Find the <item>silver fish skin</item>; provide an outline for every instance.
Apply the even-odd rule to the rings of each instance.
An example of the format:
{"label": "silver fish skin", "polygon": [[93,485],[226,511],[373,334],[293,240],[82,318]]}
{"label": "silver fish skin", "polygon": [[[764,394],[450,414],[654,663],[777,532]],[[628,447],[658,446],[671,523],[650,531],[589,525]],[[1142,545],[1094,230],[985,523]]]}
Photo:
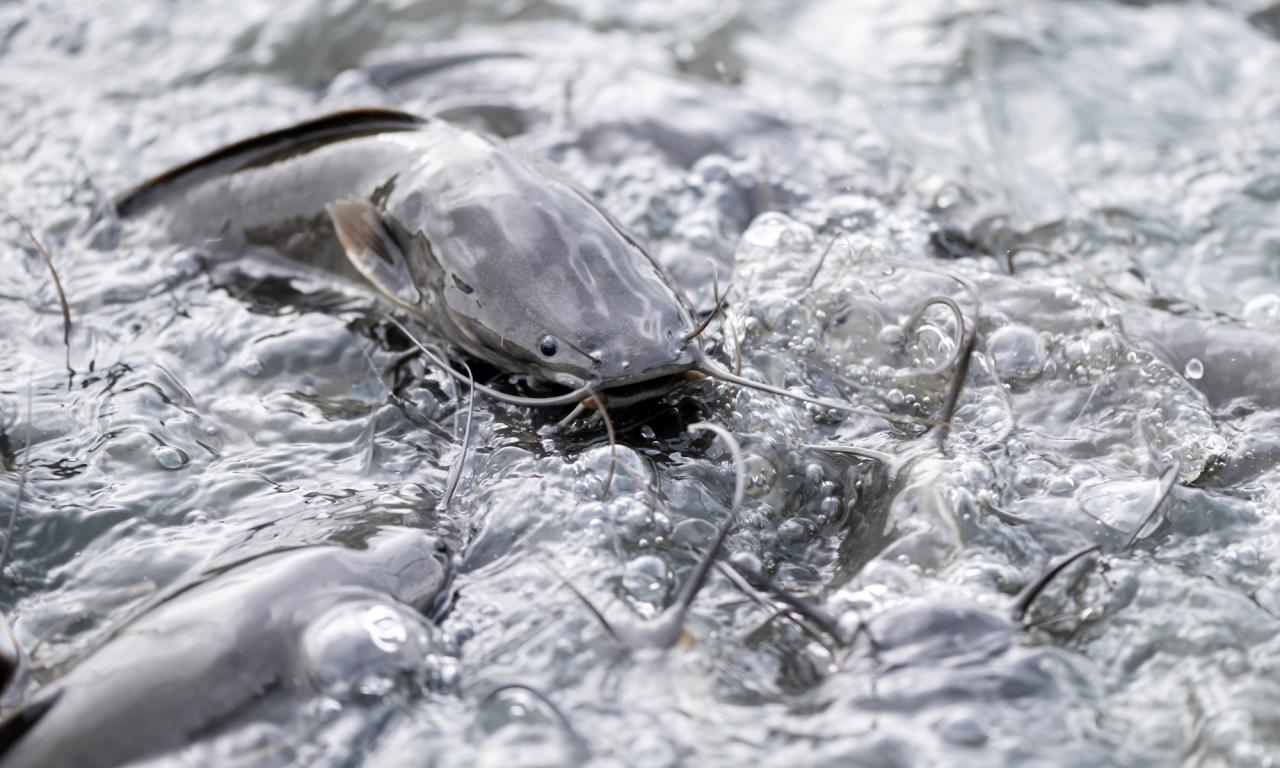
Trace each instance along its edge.
{"label": "silver fish skin", "polygon": [[695,367],[697,352],[683,340],[694,326],[688,303],[641,245],[569,181],[491,139],[440,120],[423,120],[390,110],[371,109],[335,114],[233,145],[165,173],[122,196],[116,203],[122,219],[145,221],[166,241],[190,245],[209,254],[238,257],[257,249],[363,283],[432,331],[437,337],[501,369],[576,388],[590,384],[599,390],[658,379]]}
{"label": "silver fish skin", "polygon": [[254,557],[170,595],[118,631],[61,677],[38,691],[26,705],[0,723],[0,765],[4,768],[110,768],[183,748],[238,722],[237,718],[273,697],[287,696],[305,683],[302,638],[309,624],[335,606],[352,601],[396,601],[418,611],[430,609],[447,589],[451,576],[450,561],[440,540],[414,529],[388,529],[375,534],[363,550],[320,544]]}

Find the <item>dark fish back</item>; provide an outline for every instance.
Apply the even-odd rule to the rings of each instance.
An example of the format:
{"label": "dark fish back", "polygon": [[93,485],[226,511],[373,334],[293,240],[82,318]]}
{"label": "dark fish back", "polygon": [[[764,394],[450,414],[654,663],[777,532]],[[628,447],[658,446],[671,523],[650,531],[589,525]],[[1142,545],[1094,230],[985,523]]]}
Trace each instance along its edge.
{"label": "dark fish back", "polygon": [[116,211],[122,218],[142,214],[154,204],[178,189],[195,185],[212,177],[262,165],[279,162],[291,156],[308,152],[318,146],[342,140],[392,131],[406,131],[418,129],[426,122],[424,118],[391,109],[379,108],[365,108],[336,112],[280,130],[263,134],[225,146],[203,156],[168,170],[119,195],[115,201]]}

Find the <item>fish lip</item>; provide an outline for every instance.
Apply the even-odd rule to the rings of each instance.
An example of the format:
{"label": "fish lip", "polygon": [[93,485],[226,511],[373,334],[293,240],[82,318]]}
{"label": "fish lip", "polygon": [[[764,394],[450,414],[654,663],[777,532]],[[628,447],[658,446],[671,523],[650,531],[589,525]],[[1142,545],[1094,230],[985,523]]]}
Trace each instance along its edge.
{"label": "fish lip", "polygon": [[570,373],[562,371],[556,371],[549,378],[552,382],[566,387],[572,390],[583,388],[592,382]]}
{"label": "fish lip", "polygon": [[623,407],[658,398],[674,390],[686,382],[679,375],[694,370],[698,362],[694,360],[669,364],[624,378],[602,379],[596,380],[593,390],[611,406]]}
{"label": "fish lip", "polygon": [[620,376],[595,375],[589,378],[573,374],[567,371],[556,371],[544,375],[544,379],[573,390],[587,388],[596,393],[606,394],[611,390],[630,387],[650,381],[667,378],[696,368],[700,363],[699,356],[682,349],[675,360],[655,367],[650,367]]}
{"label": "fish lip", "polygon": [[668,378],[678,374],[686,372],[696,367],[696,363],[690,362],[679,362],[647,370],[630,376],[605,379],[599,379],[595,382],[597,391],[606,392],[611,389],[632,386],[654,380]]}
{"label": "fish lip", "polygon": [[673,355],[665,356],[668,362],[642,368],[630,373],[618,376],[597,376],[595,382],[597,392],[619,387],[625,387],[655,379],[668,377],[695,369],[701,364],[701,349],[683,345],[674,351]]}

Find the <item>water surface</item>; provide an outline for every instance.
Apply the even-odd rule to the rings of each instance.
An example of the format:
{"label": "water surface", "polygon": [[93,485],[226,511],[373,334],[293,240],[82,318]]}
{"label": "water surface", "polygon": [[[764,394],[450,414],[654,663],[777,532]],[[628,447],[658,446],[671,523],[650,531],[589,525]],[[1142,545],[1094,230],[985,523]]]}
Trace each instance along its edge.
{"label": "water surface", "polygon": [[[68,351],[45,267],[17,225],[0,231],[0,510],[11,508],[22,463],[30,470],[0,603],[32,660],[31,688],[85,653],[156,593],[236,554],[376,523],[420,526],[444,536],[458,554],[457,602],[400,674],[358,665],[325,671],[352,685],[319,694],[280,725],[254,724],[156,764],[367,765],[1272,765],[1280,745],[1277,564],[1278,402],[1266,386],[1211,389],[1248,378],[1243,356],[1171,354],[1143,330],[1180,320],[1223,324],[1265,354],[1280,317],[1280,84],[1280,9],[1265,2],[683,2],[218,2],[98,4],[51,0],[0,3],[0,202],[47,244],[67,292],[74,323]],[[709,306],[713,271],[734,281],[729,326],[711,331],[725,360],[739,344],[748,375],[902,414],[938,415],[949,377],[929,373],[952,353],[957,327],[944,306],[911,317],[934,294],[954,298],[978,336],[949,437],[706,382],[619,418],[621,471],[609,496],[600,493],[609,452],[598,427],[547,435],[553,417],[481,401],[456,505],[438,510],[448,471],[459,457],[465,395],[429,366],[397,392],[382,372],[399,353],[369,298],[328,279],[249,259],[233,274],[210,274],[195,256],[115,223],[102,204],[144,177],[224,143],[342,106],[393,105],[486,128],[571,175],[640,236],[701,307]],[[684,643],[667,653],[625,653],[545,565],[551,563],[616,621],[643,621],[666,607],[728,513],[734,470],[727,450],[683,428],[700,419],[726,426],[745,448],[750,495],[727,552],[837,617],[841,638],[814,631],[718,574],[699,598]],[[366,66],[443,50],[530,54],[525,58],[484,57],[385,86]],[[1016,594],[1060,557],[1094,543],[1103,554],[1054,582],[1021,630],[1008,617]],[[826,441],[908,457],[893,467],[802,447]],[[1176,463],[1179,481],[1153,521],[1126,547],[1158,496],[1160,471]],[[566,715],[519,691],[486,698],[507,682],[536,687]],[[23,451],[31,390],[32,449]],[[951,276],[973,282],[982,307]]]}

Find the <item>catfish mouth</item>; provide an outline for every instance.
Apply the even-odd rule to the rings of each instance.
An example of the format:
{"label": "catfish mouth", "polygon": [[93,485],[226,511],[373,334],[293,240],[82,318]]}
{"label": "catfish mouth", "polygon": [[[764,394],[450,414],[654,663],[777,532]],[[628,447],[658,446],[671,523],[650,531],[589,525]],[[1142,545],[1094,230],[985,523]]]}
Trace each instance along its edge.
{"label": "catfish mouth", "polygon": [[682,350],[675,362],[646,370],[631,376],[596,380],[592,392],[610,406],[627,406],[664,396],[698,375],[696,371],[701,363],[701,356],[697,350]]}
{"label": "catfish mouth", "polygon": [[[396,328],[431,362],[452,377],[482,395],[507,404],[525,407],[587,406],[592,401],[606,405],[626,406],[663,396],[695,377],[708,376],[723,378],[724,372],[716,366],[712,366],[699,346],[684,346],[669,362],[644,369],[626,377],[599,376],[584,378],[564,370],[550,372],[545,365],[522,365],[525,375],[548,384],[568,389],[560,394],[528,396],[500,391],[478,382],[469,370],[465,375],[436,352],[424,344],[402,323],[394,317],[388,316],[387,321]],[[500,371],[507,367],[482,348],[478,350],[464,347],[465,351]]]}
{"label": "catfish mouth", "polygon": [[664,396],[677,389],[688,381],[700,377],[690,366],[683,366],[673,371],[660,373],[639,380],[602,387],[595,392],[604,400],[607,406],[625,407]]}
{"label": "catfish mouth", "polygon": [[[390,316],[386,319],[407,337],[425,357],[455,379],[470,386],[472,391],[511,405],[530,407],[574,406],[574,411],[565,421],[570,420],[593,402],[599,408],[609,401],[616,405],[626,405],[652,399],[668,392],[691,377],[700,376],[822,407],[848,413],[874,417],[893,422],[942,428],[944,432],[952,426],[949,419],[954,407],[954,393],[948,397],[946,418],[940,420],[887,412],[806,394],[743,376],[720,365],[704,354],[699,346],[681,348],[677,358],[688,352],[687,360],[675,360],[664,365],[648,369],[629,378],[596,378],[560,395],[533,397],[508,394],[476,382],[469,369],[466,375],[456,370],[450,363],[420,341],[398,320]],[[972,350],[972,335],[967,335],[967,349]],[[612,438],[612,428],[606,415],[604,420]],[[964,381],[961,376],[954,381]],[[566,378],[577,379],[570,374]]]}
{"label": "catfish mouth", "polygon": [[[682,351],[674,361],[625,376],[601,376],[598,372],[552,368],[541,361],[522,361],[524,375],[557,393],[546,398],[546,405],[571,404],[567,399],[561,403],[550,402],[579,394],[583,400],[590,400],[593,396],[604,400],[606,404],[626,406],[663,396],[689,379],[701,364],[701,354]],[[492,357],[486,356],[478,359],[499,372],[511,368],[494,362]]]}
{"label": "catfish mouth", "polygon": [[597,363],[594,369],[585,370],[577,367],[548,365],[546,361],[524,361],[523,367],[526,375],[565,392],[557,398],[565,398],[579,393],[585,402],[595,396],[610,405],[628,405],[662,396],[687,380],[686,375],[698,369],[704,360],[700,349],[685,346],[673,355],[665,355],[654,365],[633,365],[621,375],[616,374],[620,368],[617,364]]}

